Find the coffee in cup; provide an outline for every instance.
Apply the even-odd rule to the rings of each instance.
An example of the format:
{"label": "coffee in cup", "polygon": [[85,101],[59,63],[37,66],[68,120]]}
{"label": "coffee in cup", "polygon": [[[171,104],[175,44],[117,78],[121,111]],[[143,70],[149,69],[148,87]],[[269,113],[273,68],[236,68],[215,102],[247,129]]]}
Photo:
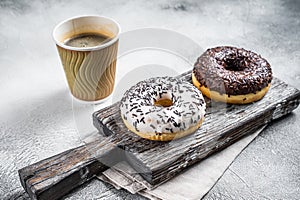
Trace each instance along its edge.
{"label": "coffee in cup", "polygon": [[75,98],[86,101],[91,101],[93,102],[105,99],[107,97],[112,93],[115,81],[116,63],[118,47],[118,39],[120,31],[119,25],[113,20],[109,18],[100,16],[81,16],[66,20],[57,25],[53,31],[53,35],[64,70],[69,87],[72,94]]}

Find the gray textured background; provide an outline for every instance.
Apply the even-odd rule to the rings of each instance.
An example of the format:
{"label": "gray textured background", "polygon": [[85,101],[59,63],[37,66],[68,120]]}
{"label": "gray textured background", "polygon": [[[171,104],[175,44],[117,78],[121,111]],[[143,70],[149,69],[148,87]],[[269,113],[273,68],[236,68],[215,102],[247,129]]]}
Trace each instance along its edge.
{"label": "gray textured background", "polygon": [[[197,41],[204,49],[218,45],[233,45],[250,49],[259,53],[271,63],[274,75],[299,89],[300,85],[300,0],[286,0],[244,1],[240,0],[226,1],[217,0],[207,1],[175,1],[165,0],[154,3],[149,1],[105,0],[95,1],[52,1],[44,0],[40,1],[18,0],[13,1],[4,0],[0,2],[0,93],[0,199],[28,199],[21,186],[17,174],[17,170],[30,164],[78,145],[81,143],[75,124],[72,109],[72,100],[69,94],[65,79],[51,35],[52,30],[57,23],[74,15],[89,14],[98,14],[112,17],[120,23],[123,31],[127,31],[147,26],[166,28],[177,31]],[[204,199],[300,199],[300,109],[297,109],[294,113],[273,123],[243,151],[212,189]],[[93,180],[65,198],[68,199],[145,199],[137,195],[132,195],[125,191],[117,191],[110,186],[99,181]]]}

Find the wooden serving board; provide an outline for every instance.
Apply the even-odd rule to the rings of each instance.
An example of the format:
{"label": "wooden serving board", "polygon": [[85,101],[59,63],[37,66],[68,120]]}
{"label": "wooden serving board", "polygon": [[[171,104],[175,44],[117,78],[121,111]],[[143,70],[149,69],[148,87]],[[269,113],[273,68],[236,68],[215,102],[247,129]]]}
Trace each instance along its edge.
{"label": "wooden serving board", "polygon": [[[110,166],[124,159],[151,184],[156,185],[168,180],[189,166],[197,162],[211,154],[228,146],[248,134],[252,133],[264,125],[275,119],[279,118],[289,113],[299,105],[300,99],[300,91],[290,86],[274,77],[270,90],[262,100],[248,105],[232,105],[214,102],[206,99],[207,107],[205,119],[199,130],[192,134],[186,137],[168,142],[163,142],[151,141],[143,139],[131,132],[125,126],[121,118],[118,103],[98,111],[93,114],[93,119],[95,127],[106,137],[99,136],[99,139],[91,143],[72,149],[19,170],[19,174],[22,185],[33,199],[56,199],[67,193],[77,186],[89,180]],[[182,79],[191,82],[191,70],[179,76]]]}

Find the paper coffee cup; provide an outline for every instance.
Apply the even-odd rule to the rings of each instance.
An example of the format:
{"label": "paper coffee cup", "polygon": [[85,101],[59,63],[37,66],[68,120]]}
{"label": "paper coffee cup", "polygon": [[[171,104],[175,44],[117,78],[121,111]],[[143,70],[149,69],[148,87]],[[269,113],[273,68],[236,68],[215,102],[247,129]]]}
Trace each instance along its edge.
{"label": "paper coffee cup", "polygon": [[69,87],[72,94],[77,99],[85,101],[93,101],[91,102],[102,100],[109,96],[112,92],[114,87],[119,36],[120,32],[120,27],[117,22],[109,18],[101,16],[79,16],[63,21],[54,28],[53,35],[64,70]]}

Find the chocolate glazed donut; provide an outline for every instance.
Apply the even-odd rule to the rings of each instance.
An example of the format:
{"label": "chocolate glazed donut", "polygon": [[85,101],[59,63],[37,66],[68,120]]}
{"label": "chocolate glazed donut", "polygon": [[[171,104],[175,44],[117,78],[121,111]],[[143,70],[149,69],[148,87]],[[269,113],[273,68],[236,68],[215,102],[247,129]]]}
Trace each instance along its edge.
{"label": "chocolate glazed donut", "polygon": [[213,100],[236,104],[244,104],[256,101],[260,99],[265,95],[269,88],[272,80],[272,72],[270,64],[266,60],[256,53],[240,48],[225,46],[208,49],[199,57],[194,65],[192,76],[193,84],[205,95]]}

